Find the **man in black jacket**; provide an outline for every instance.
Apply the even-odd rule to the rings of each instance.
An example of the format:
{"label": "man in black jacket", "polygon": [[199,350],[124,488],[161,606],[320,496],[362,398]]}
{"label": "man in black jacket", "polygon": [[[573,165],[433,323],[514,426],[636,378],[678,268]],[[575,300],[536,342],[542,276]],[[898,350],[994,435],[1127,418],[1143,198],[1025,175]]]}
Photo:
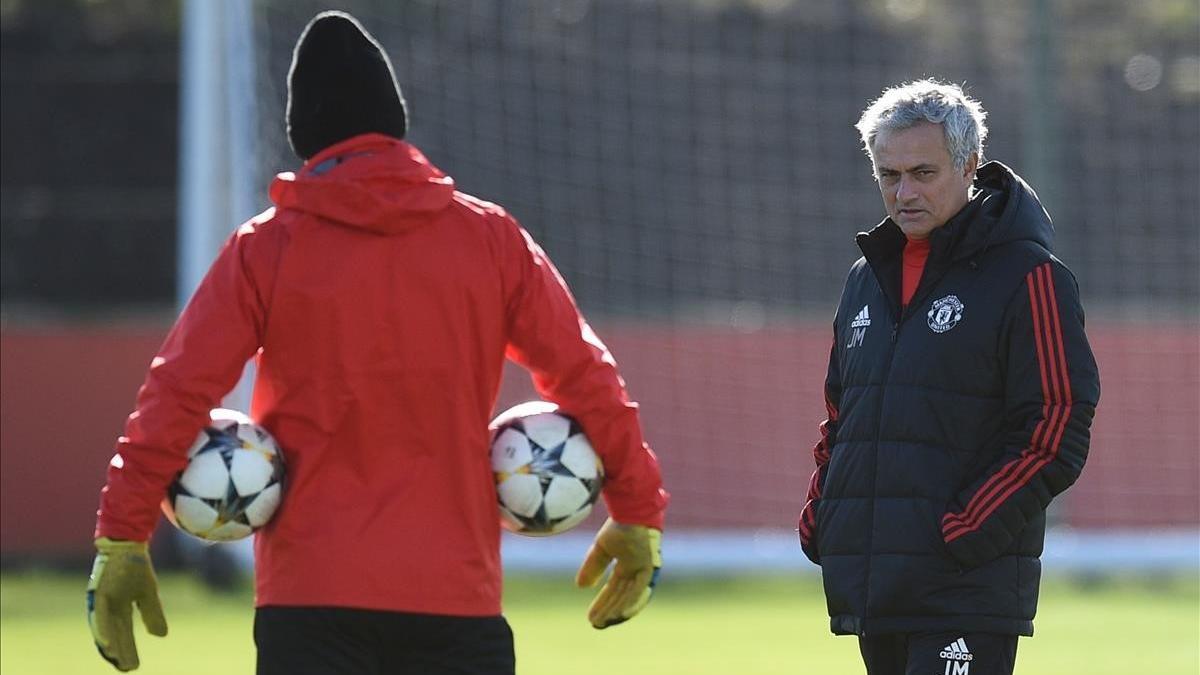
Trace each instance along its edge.
{"label": "man in black jacket", "polygon": [[858,635],[868,675],[987,675],[1013,672],[1018,635],[1032,636],[1047,504],[1077,479],[1087,456],[1090,426],[1099,396],[1098,371],[1084,332],[1084,320],[1074,276],[1051,252],[1053,225],[1030,186],[998,161],[980,165],[986,132],[983,109],[958,87],[925,80],[889,89],[866,109],[858,125],[889,216],[856,240],[864,255],[851,268],[834,321],[834,340],[825,387],[828,416],[814,451],[817,465],[799,523],[802,548],[821,567],[833,633]]}

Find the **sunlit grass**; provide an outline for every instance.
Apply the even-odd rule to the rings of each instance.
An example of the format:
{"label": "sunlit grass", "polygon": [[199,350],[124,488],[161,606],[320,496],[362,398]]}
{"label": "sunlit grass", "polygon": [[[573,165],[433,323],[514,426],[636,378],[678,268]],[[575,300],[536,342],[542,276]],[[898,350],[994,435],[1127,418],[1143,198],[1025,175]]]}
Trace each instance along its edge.
{"label": "sunlit grass", "polygon": [[[600,632],[591,628],[584,616],[593,591],[573,588],[570,572],[535,578],[523,576],[507,580],[505,607],[517,639],[518,673],[600,675],[654,673],[700,675],[770,673],[862,673],[855,639],[830,636],[819,581],[813,576],[711,579],[665,579],[655,600],[643,615],[624,625]],[[1195,675],[1200,671],[1200,583],[1193,579],[1152,583],[1134,580],[1088,585],[1052,578],[1044,587],[1035,638],[1020,640],[1017,672],[1026,675],[1125,675],[1132,673]],[[6,675],[114,673],[96,654],[86,625],[83,594],[87,571],[77,574],[15,572],[0,577],[0,670]],[[153,638],[139,628],[138,643],[143,664],[139,674],[253,673],[252,600],[248,588],[231,594],[212,594],[188,576],[173,574],[162,579],[162,595],[170,627],[168,638]]]}

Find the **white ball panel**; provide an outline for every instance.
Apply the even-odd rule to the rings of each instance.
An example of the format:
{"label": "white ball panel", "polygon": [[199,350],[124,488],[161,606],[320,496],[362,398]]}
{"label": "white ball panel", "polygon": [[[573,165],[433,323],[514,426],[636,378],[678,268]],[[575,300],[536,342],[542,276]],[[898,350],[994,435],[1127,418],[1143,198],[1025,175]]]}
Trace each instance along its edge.
{"label": "white ball panel", "polygon": [[[603,480],[605,470],[585,436],[577,433],[573,439],[570,435],[574,421],[559,412],[554,404],[543,401],[532,401],[503,411],[488,427],[501,430],[491,445],[491,459],[495,474],[501,523],[508,529],[526,536],[548,536],[570,529],[586,518],[591,511],[594,499],[586,483]],[[522,456],[520,464],[511,457],[506,462],[503,454],[515,455],[515,450],[503,448],[505,444],[512,444],[513,436],[525,441],[514,444],[531,449],[527,457]],[[550,529],[536,532],[528,530],[522,521],[541,520],[540,516],[558,523]],[[535,463],[532,450],[536,446],[550,450],[561,448],[561,453],[543,456]],[[503,429],[511,424],[520,424],[521,431]]]}
{"label": "white ball panel", "polygon": [[553,534],[564,532],[573,528],[582,522],[590,513],[592,509],[592,505],[588,504],[571,516],[555,524],[551,532]]}
{"label": "white ball panel", "polygon": [[255,424],[239,425],[236,431],[236,436],[242,443],[243,448],[250,449],[269,454],[276,454],[276,449],[277,445],[272,436],[261,427]]}
{"label": "white ball panel", "polygon": [[207,531],[215,525],[218,516],[218,512],[202,501],[198,499],[184,495],[178,495],[173,503],[175,520],[179,527],[190,533],[198,535]]}
{"label": "white ball panel", "polygon": [[540,481],[537,476],[529,474],[516,474],[511,476],[497,487],[500,501],[507,508],[513,512],[522,516],[531,517],[535,515],[542,502],[542,495]]}
{"label": "white ball panel", "polygon": [[254,423],[249,416],[239,411],[226,408],[215,408],[210,411],[210,419],[213,426],[222,429],[227,429],[235,425],[249,425]]}
{"label": "white ball panel", "polygon": [[199,454],[192,459],[180,478],[180,484],[193,496],[210,499],[223,499],[227,492],[229,473],[219,452],[211,451]]}
{"label": "white ball panel", "polygon": [[275,512],[280,503],[282,494],[282,484],[276,483],[261,491],[245,509],[245,515],[252,527],[259,528],[268,522]]}
{"label": "white ball panel", "polygon": [[233,434],[241,443],[243,448],[256,448],[264,446],[262,439],[255,425],[239,425],[233,430]]}
{"label": "white ball panel", "polygon": [[551,413],[557,410],[557,405],[550,402],[539,400],[525,402],[514,406],[502,412],[489,424],[489,428],[494,429],[513,420],[543,413]]}
{"label": "white ball panel", "polygon": [[519,519],[510,511],[502,505],[499,508],[501,517],[500,522],[504,528],[514,532],[521,532],[523,526]]}
{"label": "white ball panel", "polygon": [[599,464],[598,459],[591,445],[583,434],[577,434],[568,439],[561,457],[561,463],[578,477],[590,479],[596,478],[599,472]]}
{"label": "white ball panel", "polygon": [[202,429],[193,443],[187,451],[187,455],[189,459],[193,457],[206,445],[210,438],[207,432]]}
{"label": "white ball panel", "polygon": [[544,448],[551,449],[562,443],[567,439],[570,429],[570,420],[560,415],[551,413],[536,415],[525,419],[523,423],[526,435],[534,442]]}
{"label": "white ball panel", "polygon": [[547,517],[552,520],[566,517],[582,507],[588,500],[589,492],[582,482],[574,478],[563,476],[555,476],[546,490],[543,500]]}
{"label": "white ball panel", "polygon": [[253,530],[247,525],[237,522],[232,521],[224,523],[217,527],[203,534],[203,538],[213,541],[232,541],[245,538],[251,534]]}
{"label": "white ball panel", "polygon": [[252,495],[264,489],[272,478],[274,467],[268,458],[262,452],[248,449],[237,449],[233,453],[229,474],[239,496],[247,496]]}
{"label": "white ball panel", "polygon": [[518,430],[510,428],[501,432],[494,441],[492,447],[492,465],[493,471],[507,473],[515,473],[519,468],[528,464],[532,459],[532,452],[527,437]]}
{"label": "white ball panel", "polygon": [[[180,493],[168,509],[179,528],[200,538],[212,541],[229,541],[246,537],[272,517],[282,499],[282,486],[279,482],[283,474],[282,455],[276,442],[270,433],[239,411],[217,408],[210,412],[207,428],[201,432],[188,450],[189,462],[174,484]],[[231,508],[230,498],[248,497],[244,514],[235,520],[248,522],[221,522],[221,514]]]}

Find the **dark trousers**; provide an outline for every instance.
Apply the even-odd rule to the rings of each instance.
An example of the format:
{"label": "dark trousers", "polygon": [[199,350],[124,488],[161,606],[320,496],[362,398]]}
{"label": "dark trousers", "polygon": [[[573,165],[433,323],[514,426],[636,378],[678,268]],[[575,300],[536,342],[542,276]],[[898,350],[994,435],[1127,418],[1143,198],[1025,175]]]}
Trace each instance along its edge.
{"label": "dark trousers", "polygon": [[891,634],[859,638],[859,645],[868,675],[1013,675],[1018,636],[983,633],[962,633],[940,632]]}
{"label": "dark trousers", "polygon": [[511,675],[515,670],[513,635],[504,617],[463,617],[324,607],[262,607],[256,611],[254,627],[258,675],[400,675],[404,674],[439,675]]}

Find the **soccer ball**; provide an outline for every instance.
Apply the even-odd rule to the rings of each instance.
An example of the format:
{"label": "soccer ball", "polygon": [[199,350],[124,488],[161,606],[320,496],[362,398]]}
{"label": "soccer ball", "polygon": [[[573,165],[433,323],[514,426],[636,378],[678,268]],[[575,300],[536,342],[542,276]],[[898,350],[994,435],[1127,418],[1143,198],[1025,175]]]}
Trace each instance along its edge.
{"label": "soccer ball", "polygon": [[601,490],[604,474],[602,464],[577,422],[558,410],[556,405],[541,400],[518,405],[500,414],[489,426],[492,431],[491,462],[497,489],[502,525],[515,533],[533,536],[546,536],[564,532],[576,526],[588,516]]}
{"label": "soccer ball", "polygon": [[273,437],[244,414],[233,410],[218,408],[210,412],[211,423],[202,430],[188,452],[189,463],[169,487],[162,508],[169,520],[181,530],[206,541],[221,542],[245,538],[269,521],[281,501],[285,470],[281,451]]}

